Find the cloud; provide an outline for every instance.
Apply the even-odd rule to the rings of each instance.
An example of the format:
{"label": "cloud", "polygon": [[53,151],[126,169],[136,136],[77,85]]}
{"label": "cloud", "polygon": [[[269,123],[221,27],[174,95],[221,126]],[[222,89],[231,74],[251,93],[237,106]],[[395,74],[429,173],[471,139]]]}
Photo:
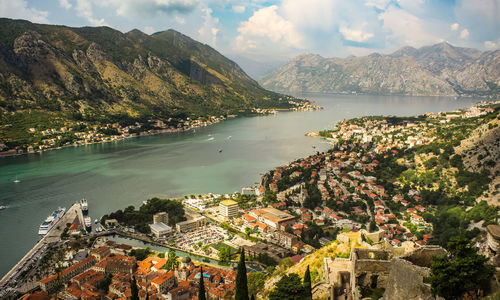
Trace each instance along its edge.
{"label": "cloud", "polygon": [[155,16],[161,13],[171,14],[176,13],[187,14],[191,12],[199,5],[201,0],[111,0],[109,1],[117,7],[116,11],[117,15],[129,18],[149,16]]}
{"label": "cloud", "polygon": [[459,28],[459,24],[457,23],[455,23],[451,25],[450,28],[452,31],[457,31]]}
{"label": "cloud", "polygon": [[437,35],[440,30],[439,22],[428,22],[414,15],[399,8],[393,6],[379,14],[379,19],[383,21],[383,29],[388,32],[388,39],[390,40],[390,44],[397,46],[407,45],[416,47],[420,47],[423,45],[436,43],[441,41],[444,39]]}
{"label": "cloud", "polygon": [[25,19],[33,22],[42,23],[49,23],[48,18],[48,12],[30,8],[25,0],[0,0],[0,16],[5,17],[17,19]]}
{"label": "cloud", "polygon": [[362,43],[360,42],[365,42],[371,38],[375,36],[374,35],[373,33],[364,32],[363,30],[359,29],[350,29],[345,27],[341,27],[340,26],[339,31],[343,36],[346,40],[351,41],[357,42]]}
{"label": "cloud", "polygon": [[108,26],[108,25],[103,18],[99,19],[98,19],[93,16],[92,3],[88,0],[77,0],[77,4],[75,8],[76,11],[78,16],[87,19],[88,22],[93,26]]}
{"label": "cloud", "polygon": [[145,26],[143,31],[145,31],[143,32],[149,35],[153,34],[155,31],[155,29],[151,26]]}
{"label": "cloud", "polygon": [[469,36],[469,31],[467,29],[463,29],[460,34],[460,37],[463,39],[467,39]]}
{"label": "cloud", "polygon": [[254,12],[254,14],[246,21],[240,23],[238,30],[239,34],[236,39],[238,48],[243,50],[247,48],[255,48],[259,44],[263,45],[271,43],[280,44],[289,47],[303,48],[301,34],[296,29],[293,23],[285,19],[277,13],[278,6],[274,5],[262,8]]}
{"label": "cloud", "polygon": [[245,6],[241,5],[232,5],[232,8],[234,12],[239,13],[244,13],[245,11]]}
{"label": "cloud", "polygon": [[497,44],[491,41],[485,41],[484,44],[485,48],[488,49],[493,49],[497,47]]}
{"label": "cloud", "polygon": [[59,0],[59,2],[60,6],[66,9],[67,10],[69,10],[72,6],[69,2],[68,0]]}
{"label": "cloud", "polygon": [[220,29],[218,28],[219,23],[219,19],[212,16],[212,8],[203,8],[202,10],[205,14],[203,17],[204,21],[202,25],[198,31],[200,38],[200,40],[206,43],[215,48],[217,40],[217,35]]}

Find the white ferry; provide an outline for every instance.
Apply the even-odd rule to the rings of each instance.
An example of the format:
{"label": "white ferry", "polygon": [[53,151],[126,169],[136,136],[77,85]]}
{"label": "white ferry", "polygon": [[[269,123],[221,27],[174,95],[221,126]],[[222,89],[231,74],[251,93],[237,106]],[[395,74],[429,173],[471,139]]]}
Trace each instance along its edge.
{"label": "white ferry", "polygon": [[84,224],[87,231],[90,232],[91,230],[92,225],[92,221],[90,217],[89,218],[88,216],[84,218]]}
{"label": "white ferry", "polygon": [[80,204],[82,212],[83,214],[84,212],[84,214],[88,212],[88,203],[86,199],[82,199],[81,201],[80,199]]}
{"label": "white ferry", "polygon": [[67,208],[63,208],[59,207],[58,209],[51,213],[44,222],[40,225],[38,233],[43,236],[46,235],[65,213]]}

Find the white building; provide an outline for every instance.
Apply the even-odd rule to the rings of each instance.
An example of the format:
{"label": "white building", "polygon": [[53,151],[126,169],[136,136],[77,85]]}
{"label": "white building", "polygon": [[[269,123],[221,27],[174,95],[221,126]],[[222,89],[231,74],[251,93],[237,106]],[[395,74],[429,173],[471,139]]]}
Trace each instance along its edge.
{"label": "white building", "polygon": [[238,212],[238,203],[232,200],[224,200],[219,203],[219,214],[227,218],[231,218],[237,216]]}
{"label": "white building", "polygon": [[149,225],[152,233],[158,238],[164,237],[172,233],[173,231],[172,227],[169,226],[161,222],[152,224]]}

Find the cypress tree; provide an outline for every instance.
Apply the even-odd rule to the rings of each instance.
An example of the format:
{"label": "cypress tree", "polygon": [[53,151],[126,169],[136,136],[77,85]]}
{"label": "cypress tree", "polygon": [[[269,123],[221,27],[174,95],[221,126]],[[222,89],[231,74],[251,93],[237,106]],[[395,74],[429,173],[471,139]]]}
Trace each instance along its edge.
{"label": "cypress tree", "polygon": [[134,275],[131,282],[131,300],[139,300],[139,297],[137,283]]}
{"label": "cypress tree", "polygon": [[200,268],[200,279],[198,293],[198,300],[206,300],[205,290],[204,286],[203,273],[202,265]]}
{"label": "cypress tree", "polygon": [[245,256],[243,248],[241,250],[240,256],[240,260],[238,264],[237,271],[236,281],[235,294],[235,300],[249,300],[248,291],[247,274],[245,262]]}
{"label": "cypress tree", "polygon": [[303,283],[305,291],[305,296],[306,294],[307,299],[312,299],[312,294],[311,279],[309,267],[308,265],[304,276],[304,278]]}

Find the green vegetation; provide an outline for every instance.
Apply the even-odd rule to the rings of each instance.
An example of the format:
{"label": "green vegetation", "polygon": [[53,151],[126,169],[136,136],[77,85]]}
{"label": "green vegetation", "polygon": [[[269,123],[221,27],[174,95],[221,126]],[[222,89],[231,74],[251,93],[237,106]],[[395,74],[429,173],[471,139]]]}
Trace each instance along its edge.
{"label": "green vegetation", "polygon": [[304,299],[308,299],[312,300],[312,294],[311,277],[309,267],[308,265],[305,273],[303,283],[305,291],[304,293],[305,297]]}
{"label": "green vegetation", "polygon": [[263,289],[266,277],[267,276],[263,273],[259,272],[253,272],[249,274],[247,278],[248,282],[248,290],[249,294],[253,296],[257,294]]}
{"label": "green vegetation", "polygon": [[235,300],[249,300],[249,294],[247,278],[247,271],[245,263],[245,254],[243,249],[241,249],[240,254],[240,259],[237,267],[237,271],[235,287]]}
{"label": "green vegetation", "polygon": [[153,253],[150,247],[146,247],[148,248],[137,249],[133,249],[129,252],[129,256],[134,256],[139,261],[141,261],[145,259],[151,254]]}
{"label": "green vegetation", "polygon": [[138,231],[142,233],[149,233],[150,231],[148,224],[152,223],[153,215],[160,212],[168,212],[169,216],[169,225],[174,225],[179,222],[185,220],[183,207],[181,201],[166,199],[153,198],[148,200],[146,204],[141,205],[140,209],[136,211],[134,206],[129,206],[123,210],[119,210],[108,215],[104,215],[101,220],[101,224],[104,224],[106,219],[116,219],[121,224],[133,227]]}
{"label": "green vegetation", "polygon": [[271,292],[269,296],[269,300],[300,300],[307,299],[306,289],[301,281],[300,276],[294,273],[292,273],[284,276],[276,283],[275,287]]}
{"label": "green vegetation", "polygon": [[471,244],[467,238],[463,236],[458,236],[450,239],[447,247],[450,254],[434,258],[431,267],[431,275],[427,280],[431,285],[431,289],[434,295],[440,296],[446,299],[461,299],[467,293],[474,296],[475,299],[486,289],[495,271],[493,266],[485,264],[489,259],[478,254],[476,249]]}
{"label": "green vegetation", "polygon": [[232,252],[230,247],[226,245],[223,245],[218,248],[218,254],[219,260],[224,261],[222,262],[227,262],[231,260]]}
{"label": "green vegetation", "polygon": [[198,288],[198,299],[201,300],[206,300],[206,296],[204,284],[204,279],[202,266],[200,266],[200,278]]}

